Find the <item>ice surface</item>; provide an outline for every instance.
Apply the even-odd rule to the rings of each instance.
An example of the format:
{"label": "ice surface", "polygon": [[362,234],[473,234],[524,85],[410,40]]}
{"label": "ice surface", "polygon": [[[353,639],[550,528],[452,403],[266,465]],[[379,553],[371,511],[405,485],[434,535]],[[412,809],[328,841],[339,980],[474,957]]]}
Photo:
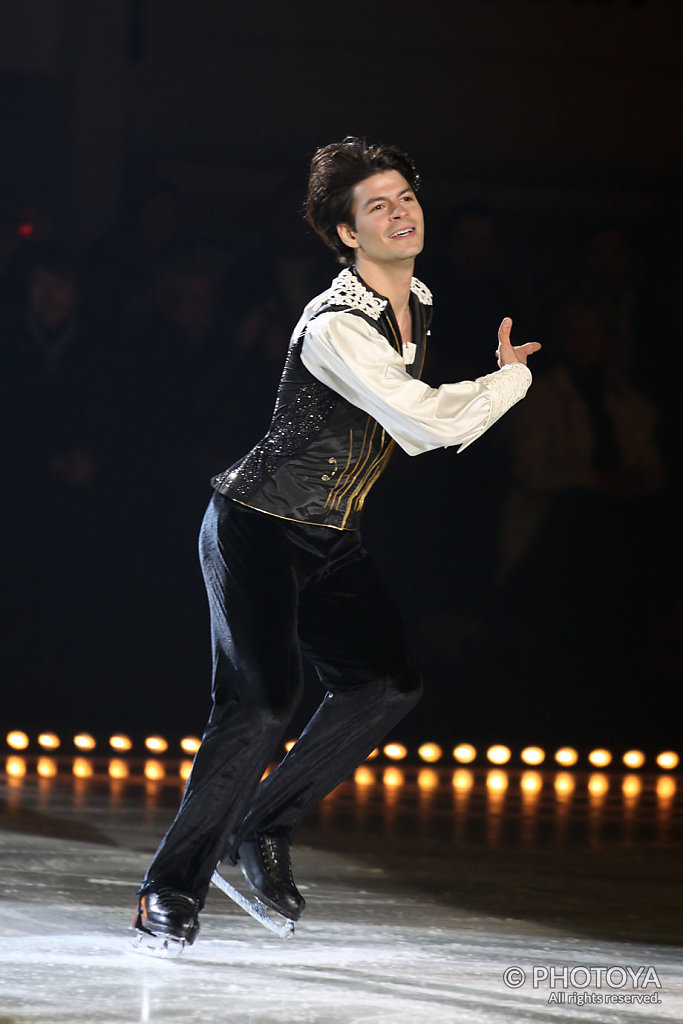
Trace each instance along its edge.
{"label": "ice surface", "polygon": [[[41,799],[26,781],[20,815],[0,815],[1,916],[3,940],[0,946],[0,1024],[125,1024],[129,1022],[295,1024],[531,1024],[583,1021],[643,1024],[683,1020],[683,965],[680,948],[665,943],[613,940],[604,928],[577,930],[570,917],[550,923],[534,913],[511,916],[491,911],[483,900],[442,898],[436,874],[462,871],[454,851],[416,863],[416,874],[432,874],[432,886],[408,884],[410,861],[397,871],[401,845],[394,842],[385,863],[348,850],[334,852],[303,844],[295,848],[295,873],[307,900],[307,910],[290,942],[271,935],[214,889],[210,893],[197,942],[173,962],[139,956],[131,951],[134,893],[169,814],[164,808],[152,812],[133,796],[122,800],[115,814],[105,798],[92,794],[79,806]],[[549,987],[506,988],[502,976],[507,966],[562,965],[654,965],[662,985],[659,1006],[581,1006],[548,1004]],[[622,898],[625,916],[635,895],[624,888]],[[604,886],[611,889],[609,855],[604,862]],[[547,879],[526,879],[532,899],[535,885],[547,885]],[[554,885],[571,887],[571,879],[554,878]],[[547,852],[547,872],[551,872],[554,853]],[[643,854],[643,876],[650,874]],[[442,878],[444,892],[452,880]]]}

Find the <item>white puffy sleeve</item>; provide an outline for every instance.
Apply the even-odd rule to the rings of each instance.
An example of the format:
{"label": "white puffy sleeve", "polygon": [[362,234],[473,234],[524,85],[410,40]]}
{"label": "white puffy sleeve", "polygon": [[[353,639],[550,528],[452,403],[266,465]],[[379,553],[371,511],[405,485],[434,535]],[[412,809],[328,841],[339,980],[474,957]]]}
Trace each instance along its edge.
{"label": "white puffy sleeve", "polygon": [[304,365],[316,378],[377,420],[410,456],[437,448],[459,445],[459,452],[479,437],[509,409],[524,396],[531,382],[530,370],[521,363],[508,364],[501,369],[472,381],[447,384],[434,388],[408,374],[400,355],[379,332],[362,317],[348,312],[329,312],[313,318],[306,327],[301,354]]}

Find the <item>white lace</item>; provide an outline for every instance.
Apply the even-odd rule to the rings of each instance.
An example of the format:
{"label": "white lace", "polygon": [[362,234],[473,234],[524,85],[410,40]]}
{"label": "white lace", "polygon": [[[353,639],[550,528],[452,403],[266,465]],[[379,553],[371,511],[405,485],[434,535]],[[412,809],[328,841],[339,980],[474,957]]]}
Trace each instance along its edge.
{"label": "white lace", "polygon": [[[324,300],[332,305],[340,305],[357,309],[374,320],[379,320],[386,308],[388,300],[377,295],[372,291],[349,269],[344,269],[333,281],[329,291]],[[432,295],[428,288],[414,276],[411,282],[411,290],[416,296],[420,302],[426,305],[432,305]]]}
{"label": "white lace", "polygon": [[413,277],[411,281],[411,290],[423,305],[433,305],[432,293],[418,278]]}
{"label": "white lace", "polygon": [[485,384],[491,397],[491,412],[487,427],[496,422],[503,414],[524,397],[531,381],[531,373],[526,365],[519,363],[511,363],[492,373],[476,378],[476,382]]}
{"label": "white lace", "polygon": [[326,299],[331,305],[340,305],[355,308],[359,310],[375,320],[379,320],[387,306],[388,300],[381,298],[367,288],[359,278],[349,269],[344,269],[333,281]]}

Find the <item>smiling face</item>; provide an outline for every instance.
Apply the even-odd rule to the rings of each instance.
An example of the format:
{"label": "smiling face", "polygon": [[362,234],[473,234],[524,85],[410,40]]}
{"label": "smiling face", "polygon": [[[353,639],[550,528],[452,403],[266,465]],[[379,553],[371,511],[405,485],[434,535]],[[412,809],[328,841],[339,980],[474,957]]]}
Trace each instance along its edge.
{"label": "smiling face", "polygon": [[386,170],[373,175],[353,186],[353,224],[338,224],[337,231],[344,244],[355,250],[356,262],[367,260],[374,263],[389,264],[414,259],[422,250],[424,242],[424,223],[422,210],[414,191],[403,176],[397,170]]}

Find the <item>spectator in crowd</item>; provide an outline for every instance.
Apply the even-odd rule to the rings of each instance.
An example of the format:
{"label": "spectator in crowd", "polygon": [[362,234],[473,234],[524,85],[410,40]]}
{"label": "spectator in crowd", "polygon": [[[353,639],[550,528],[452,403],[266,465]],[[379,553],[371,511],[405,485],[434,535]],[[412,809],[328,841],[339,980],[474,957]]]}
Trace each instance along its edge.
{"label": "spectator in crowd", "polygon": [[85,295],[88,311],[97,317],[113,322],[115,329],[124,331],[141,325],[149,315],[152,305],[155,276],[166,253],[184,238],[184,215],[181,194],[171,181],[158,174],[140,173],[126,187],[121,217],[117,224],[89,248],[85,262]]}
{"label": "spectator in crowd", "polygon": [[[658,573],[664,559],[661,529],[663,462],[657,437],[658,409],[627,377],[619,358],[619,342],[607,311],[581,298],[560,312],[558,337],[562,352],[558,364],[539,377],[529,403],[516,422],[513,445],[513,481],[503,507],[501,523],[501,583],[498,607],[509,613],[496,639],[497,652],[489,670],[500,681],[510,714],[524,686],[527,729],[539,721],[548,733],[547,692],[566,695],[556,740],[573,732],[594,743],[611,726],[627,739],[634,727],[632,709],[643,684],[654,685],[648,660],[660,605]],[[506,668],[505,649],[514,642],[517,662],[512,678]],[[522,626],[531,616],[537,627],[532,640]]]}
{"label": "spectator in crowd", "polygon": [[3,315],[2,344],[2,379],[6,394],[5,413],[12,436],[9,452],[17,479],[33,485],[38,480],[50,480],[77,488],[87,487],[92,481],[94,472],[93,437],[98,348],[82,323],[80,315],[80,293],[74,261],[58,243],[43,243],[35,248],[29,260],[25,275],[25,291],[15,307],[6,308]]}
{"label": "spectator in crowd", "polygon": [[24,286],[3,311],[0,332],[0,374],[2,401],[3,468],[10,485],[4,509],[3,554],[5,591],[4,625],[9,626],[6,652],[13,675],[19,678],[29,677],[38,694],[58,689],[56,682],[84,658],[88,643],[87,623],[95,581],[89,574],[88,562],[95,560],[92,497],[96,472],[102,383],[98,344],[80,316],[80,291],[74,260],[60,244],[46,241],[35,246],[25,267]]}
{"label": "spectator in crowd", "polygon": [[554,504],[569,495],[583,496],[592,509],[598,500],[602,506],[614,509],[652,494],[662,485],[663,467],[655,432],[658,409],[630,383],[620,364],[619,347],[610,328],[609,315],[599,306],[580,300],[563,311],[560,330],[561,358],[556,366],[539,378],[532,397],[517,418],[519,434],[514,447],[514,483],[505,505],[502,532],[502,559],[504,573],[509,573],[523,558]]}

